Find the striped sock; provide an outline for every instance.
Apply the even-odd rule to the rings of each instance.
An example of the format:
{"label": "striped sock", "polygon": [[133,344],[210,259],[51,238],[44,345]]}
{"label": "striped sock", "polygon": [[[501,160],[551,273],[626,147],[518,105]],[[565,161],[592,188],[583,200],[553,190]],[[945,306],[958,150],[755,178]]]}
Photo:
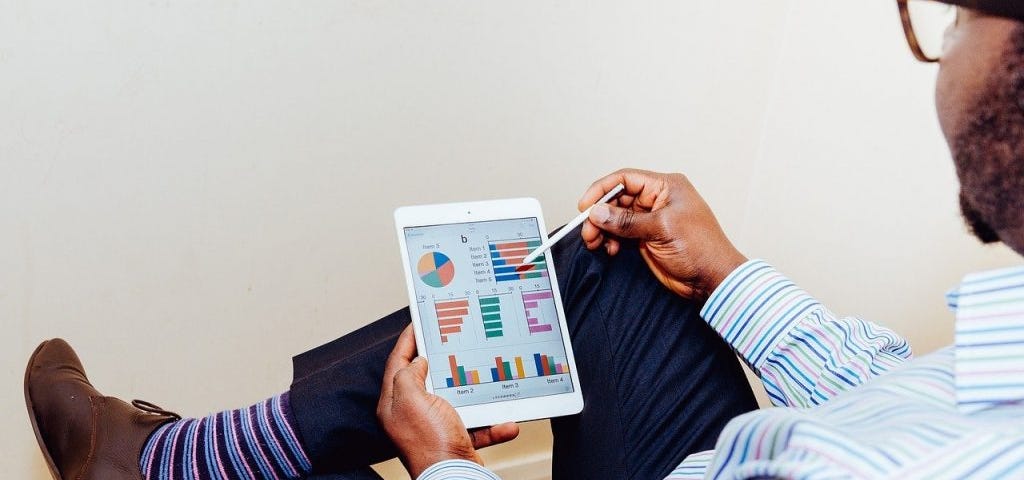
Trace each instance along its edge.
{"label": "striped sock", "polygon": [[288,392],[243,409],[226,411],[200,419],[186,419],[166,424],[155,430],[146,443],[139,460],[144,480],[230,479],[300,479],[313,469],[299,442],[292,423]]}

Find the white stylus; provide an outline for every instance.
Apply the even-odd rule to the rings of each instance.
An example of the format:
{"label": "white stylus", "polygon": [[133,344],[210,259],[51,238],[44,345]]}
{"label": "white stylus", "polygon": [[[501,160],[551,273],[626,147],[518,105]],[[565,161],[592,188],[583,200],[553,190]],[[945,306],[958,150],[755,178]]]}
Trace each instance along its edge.
{"label": "white stylus", "polygon": [[[585,221],[586,221],[593,206],[591,206],[582,212],[576,217],[568,223],[560,230],[525,257],[522,261],[524,265],[533,262],[562,239]],[[609,202],[625,188],[623,184],[620,183],[598,200],[595,205]]]}

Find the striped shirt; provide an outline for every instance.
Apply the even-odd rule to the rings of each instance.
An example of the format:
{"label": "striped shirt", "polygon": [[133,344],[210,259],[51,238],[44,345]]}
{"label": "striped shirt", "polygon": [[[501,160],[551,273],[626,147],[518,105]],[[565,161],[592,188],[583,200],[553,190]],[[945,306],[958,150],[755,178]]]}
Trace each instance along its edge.
{"label": "striped shirt", "polygon": [[[885,328],[858,318],[837,316],[766,263],[755,259],[734,270],[707,301],[700,315],[733,347],[760,378],[774,406],[736,417],[722,431],[714,450],[690,455],[669,475],[668,479],[727,478],[922,478],[1024,478],[1024,267],[968,275],[947,298],[957,318],[955,344],[915,360],[905,339]],[[420,476],[425,479],[496,479],[492,472],[469,462],[442,462]]]}

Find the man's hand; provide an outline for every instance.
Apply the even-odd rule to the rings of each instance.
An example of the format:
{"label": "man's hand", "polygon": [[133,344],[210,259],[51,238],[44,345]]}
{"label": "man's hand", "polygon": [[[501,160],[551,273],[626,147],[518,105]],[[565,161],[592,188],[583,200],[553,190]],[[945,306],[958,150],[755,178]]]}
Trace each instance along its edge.
{"label": "man's hand", "polygon": [[444,399],[426,392],[425,381],[428,370],[426,358],[416,357],[416,347],[411,324],[400,336],[394,349],[387,361],[377,415],[386,432],[399,449],[401,460],[414,479],[433,464],[444,460],[461,459],[483,464],[475,449],[509,441],[518,436],[519,428],[516,423],[507,423],[468,432],[454,408]]}
{"label": "man's hand", "polygon": [[620,183],[626,185],[623,193],[610,205],[595,205],[582,229],[582,237],[587,248],[592,250],[604,245],[609,254],[615,255],[622,246],[615,237],[635,239],[639,241],[640,253],[659,281],[683,297],[701,300],[706,299],[730,272],[747,260],[728,239],[708,206],[683,174],[664,174],[639,170],[626,169],[618,171],[595,182],[584,194],[579,203],[581,211],[593,204],[603,195]]}

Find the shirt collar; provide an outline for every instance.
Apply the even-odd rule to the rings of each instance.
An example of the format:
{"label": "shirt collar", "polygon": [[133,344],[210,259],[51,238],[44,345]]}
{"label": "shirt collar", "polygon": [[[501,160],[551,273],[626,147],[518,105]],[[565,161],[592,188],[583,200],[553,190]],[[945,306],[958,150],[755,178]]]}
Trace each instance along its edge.
{"label": "shirt collar", "polygon": [[956,392],[958,408],[965,413],[972,413],[1001,404],[1024,402],[1024,266],[970,274],[966,276],[960,286],[947,294],[947,303],[956,314],[955,357]]}

